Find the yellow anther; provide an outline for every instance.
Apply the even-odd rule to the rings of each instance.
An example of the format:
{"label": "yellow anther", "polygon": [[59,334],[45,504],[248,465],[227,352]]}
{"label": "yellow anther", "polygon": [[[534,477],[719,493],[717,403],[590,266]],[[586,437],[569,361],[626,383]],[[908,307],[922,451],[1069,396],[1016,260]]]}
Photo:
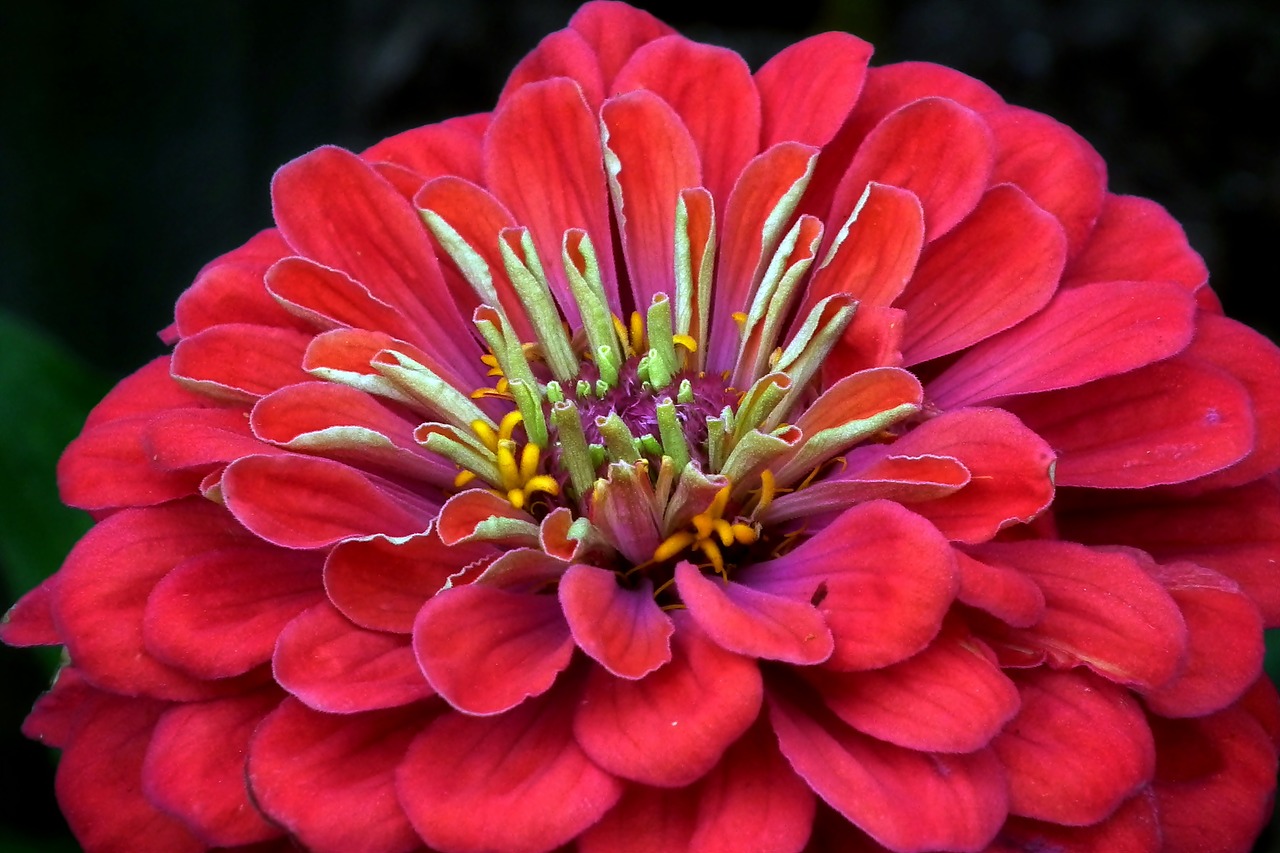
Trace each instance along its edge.
{"label": "yellow anther", "polygon": [[455,477],[453,482],[454,488],[459,489],[466,485],[470,482],[475,479],[476,475],[471,470],[461,470]]}
{"label": "yellow anther", "polygon": [[498,444],[498,436],[490,426],[485,421],[477,419],[470,424],[473,432],[490,451],[496,451]]}
{"label": "yellow anther", "polygon": [[672,339],[674,344],[681,346],[689,352],[692,353],[697,351],[697,341],[692,337],[685,334],[675,334]]}
{"label": "yellow anther", "polygon": [[751,544],[758,540],[758,533],[755,528],[747,524],[741,523],[733,523],[731,527],[734,540],[740,544]]}
{"label": "yellow anther", "polygon": [[744,312],[734,312],[731,316],[740,328],[744,327],[749,316]]}
{"label": "yellow anther", "polygon": [[499,425],[499,430],[498,437],[499,441],[507,441],[511,440],[516,426],[522,422],[523,418],[520,410],[514,410],[507,413],[502,419]]}
{"label": "yellow anther", "polygon": [[777,493],[776,482],[775,478],[770,470],[766,469],[760,473],[761,481],[761,488],[759,492],[759,497],[755,512],[760,512],[768,508]]}
{"label": "yellow anther", "polygon": [[691,529],[680,530],[667,537],[655,550],[651,562],[658,563],[671,559],[688,549],[692,548],[702,552],[716,573],[727,578],[722,547],[730,547],[736,544],[751,544],[757,540],[759,534],[751,525],[739,522],[732,522],[724,517],[731,491],[731,486],[726,486],[719,490],[707,509],[690,520]]}
{"label": "yellow anther", "polygon": [[615,332],[622,345],[625,354],[628,356],[634,355],[634,351],[631,346],[626,326],[616,314],[611,314],[611,318]]}
{"label": "yellow anther", "polygon": [[520,460],[519,475],[521,480],[526,482],[530,480],[537,474],[537,470],[540,459],[541,451],[537,445],[531,443],[527,443],[522,450]]}
{"label": "yellow anther", "polygon": [[669,560],[692,545],[697,541],[697,537],[693,532],[685,530],[676,532],[665,539],[655,550],[652,560],[656,563]]}
{"label": "yellow anther", "polygon": [[719,575],[727,580],[727,575],[722,554],[718,545],[713,539],[706,539],[698,542],[698,547],[710,561],[715,572]]}
{"label": "yellow anther", "polygon": [[636,354],[647,349],[645,338],[645,333],[643,320],[639,312],[633,311],[630,318],[630,339],[632,354]]}
{"label": "yellow anther", "polygon": [[518,488],[520,484],[519,469],[515,457],[515,442],[509,439],[500,441],[496,453],[498,469],[502,488],[508,490]]}
{"label": "yellow anther", "polygon": [[513,508],[518,509],[522,509],[525,504],[525,495],[523,490],[518,488],[508,490],[506,497]]}
{"label": "yellow anther", "polygon": [[559,483],[552,476],[543,474],[531,477],[524,483],[523,490],[526,496],[530,496],[536,492],[541,492],[553,495],[558,495],[560,491]]}

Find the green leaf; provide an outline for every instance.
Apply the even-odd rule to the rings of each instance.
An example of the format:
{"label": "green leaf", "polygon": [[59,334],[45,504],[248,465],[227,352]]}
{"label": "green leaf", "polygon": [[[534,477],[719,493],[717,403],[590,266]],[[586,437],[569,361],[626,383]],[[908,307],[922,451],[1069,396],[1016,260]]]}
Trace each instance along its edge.
{"label": "green leaf", "polygon": [[56,341],[23,324],[20,320],[0,311],[0,437],[0,545],[0,570],[5,598],[11,602],[54,572],[76,540],[90,527],[90,519],[81,512],[62,506],[58,496],[55,477],[56,462],[63,448],[77,435],[89,410],[107,391],[110,383],[104,376],[81,362]]}

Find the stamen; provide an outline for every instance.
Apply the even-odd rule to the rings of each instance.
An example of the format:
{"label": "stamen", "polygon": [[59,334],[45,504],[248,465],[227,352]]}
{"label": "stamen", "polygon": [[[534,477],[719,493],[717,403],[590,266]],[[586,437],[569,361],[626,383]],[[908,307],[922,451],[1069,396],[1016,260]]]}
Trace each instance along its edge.
{"label": "stamen", "polygon": [[701,551],[717,574],[727,579],[728,575],[722,550],[737,544],[752,544],[758,539],[758,532],[750,525],[739,522],[731,522],[724,517],[732,491],[732,483],[718,490],[707,509],[693,517],[690,521],[692,528],[678,531],[667,537],[655,550],[650,563],[660,563],[671,559],[690,548]]}

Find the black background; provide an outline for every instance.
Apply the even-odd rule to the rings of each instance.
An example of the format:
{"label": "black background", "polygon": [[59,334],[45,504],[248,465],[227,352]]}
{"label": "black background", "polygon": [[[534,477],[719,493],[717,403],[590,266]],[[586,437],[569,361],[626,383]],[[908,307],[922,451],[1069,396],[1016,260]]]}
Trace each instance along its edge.
{"label": "black background", "polygon": [[[358,149],[401,129],[490,107],[509,69],[544,35],[565,25],[577,4],[554,0],[526,3],[383,0],[284,0],[266,3],[150,0],[28,3],[0,0],[0,307],[51,335],[114,381],[163,349],[153,333],[170,322],[173,302],[202,264],[270,224],[268,183],[276,166],[322,143]],[[754,11],[688,0],[640,4],[693,38],[726,45],[744,54],[754,67],[788,43],[824,29],[847,29],[876,44],[875,64],[915,58],[947,64],[987,81],[1009,101],[1048,113],[1077,129],[1107,160],[1112,191],[1154,197],[1172,211],[1205,259],[1228,312],[1277,337],[1275,250],[1280,239],[1280,135],[1272,128],[1280,103],[1280,5],[1264,0],[987,0],[967,3],[956,0],[788,0]],[[0,826],[52,851],[65,833],[52,801],[52,764],[42,749],[13,736],[43,677],[26,652],[0,651]]]}

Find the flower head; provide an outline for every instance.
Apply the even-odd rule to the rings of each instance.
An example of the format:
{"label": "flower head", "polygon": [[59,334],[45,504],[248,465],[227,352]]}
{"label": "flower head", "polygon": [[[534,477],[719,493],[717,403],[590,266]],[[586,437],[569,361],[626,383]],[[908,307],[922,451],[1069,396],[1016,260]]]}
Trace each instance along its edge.
{"label": "flower head", "polygon": [[1280,350],[1223,313],[1181,229],[1152,201],[1109,194],[1102,160],[1077,134],[952,70],[914,62],[869,69],[870,45],[834,32],[789,47],[753,74],[734,52],[687,40],[647,14],[615,2],[591,2],[518,65],[493,112],[411,130],[359,154],[323,147],[282,167],[271,186],[276,225],[206,267],[178,303],[170,353],[123,381],[94,411],[60,466],[64,498],[99,518],[59,572],[17,604],[0,630],[5,643],[65,645],[69,661],[27,721],[27,733],[64,750],[57,793],[86,850],[502,851],[944,851],[1248,849],[1271,809],[1280,705],[1262,670],[1262,627],[1278,625]]}

